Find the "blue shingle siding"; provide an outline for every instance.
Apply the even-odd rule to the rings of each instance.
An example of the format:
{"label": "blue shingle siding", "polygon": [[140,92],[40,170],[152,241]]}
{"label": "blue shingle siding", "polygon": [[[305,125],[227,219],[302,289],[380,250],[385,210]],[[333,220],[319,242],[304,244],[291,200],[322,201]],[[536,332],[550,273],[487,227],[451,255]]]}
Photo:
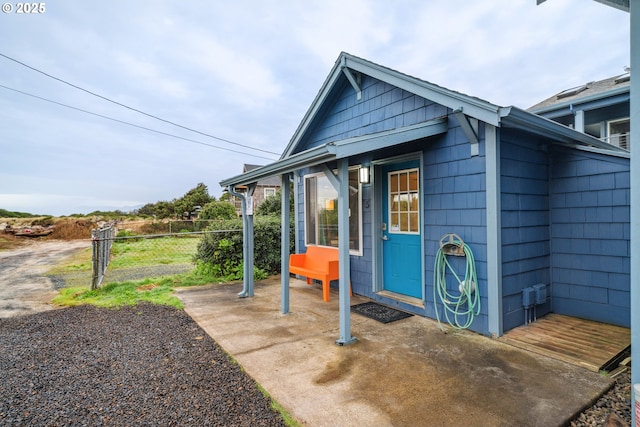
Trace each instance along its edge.
{"label": "blue shingle siding", "polygon": [[[479,292],[481,297],[481,314],[475,320],[470,329],[484,334],[488,333],[488,322],[486,232],[485,155],[470,157],[469,142],[455,120],[450,116],[448,134],[425,147],[423,154],[424,223],[425,257],[426,307],[423,314],[430,317],[435,317],[433,301],[433,277],[435,257],[441,236],[450,233],[458,234],[472,250],[475,258]],[[463,259],[452,259],[455,270],[459,275],[464,275]],[[484,146],[484,140],[480,140],[480,145]],[[479,151],[484,155],[484,148]]]}
{"label": "blue shingle siding", "polygon": [[310,132],[306,134],[296,150],[297,152],[333,141],[384,131],[415,124],[446,115],[448,111],[446,107],[431,102],[413,94],[363,74],[361,87],[362,91],[362,99],[357,102],[355,92],[350,85],[344,84],[332,103],[314,124]]}
{"label": "blue shingle siding", "polygon": [[551,202],[552,272],[553,280],[552,295],[555,312],[628,327],[630,323],[629,300],[630,296],[629,245],[629,159],[575,150],[558,149],[554,152],[551,170]]}
{"label": "blue shingle siding", "polygon": [[[504,129],[501,132],[501,215],[503,295],[503,326],[505,331],[524,323],[524,312],[522,304],[522,289],[539,283],[550,283],[549,267],[550,263],[549,232],[549,172],[547,154],[537,148],[538,144],[530,137]],[[546,313],[550,307],[548,303],[537,307],[538,316]]]}

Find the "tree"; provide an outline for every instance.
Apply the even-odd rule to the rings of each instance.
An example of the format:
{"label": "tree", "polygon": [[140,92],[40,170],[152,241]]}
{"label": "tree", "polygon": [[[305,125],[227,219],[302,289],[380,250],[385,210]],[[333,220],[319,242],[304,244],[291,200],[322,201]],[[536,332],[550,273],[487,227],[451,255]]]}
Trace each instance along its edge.
{"label": "tree", "polygon": [[137,214],[144,216],[154,217],[158,219],[169,218],[174,216],[175,212],[175,208],[173,202],[162,201],[154,203],[148,203],[143,206],[134,212]]}
{"label": "tree", "polygon": [[237,217],[234,206],[228,202],[222,201],[213,201],[206,204],[202,209],[200,213],[199,218],[205,220],[220,220],[233,219]]}
{"label": "tree", "polygon": [[[282,193],[282,189],[278,189],[275,194],[266,198],[256,209],[255,215],[260,216],[276,216],[280,217],[282,212],[281,207]],[[294,214],[294,201],[292,196],[289,199],[290,205],[289,203],[291,217],[293,218]],[[293,187],[291,183],[290,188]]]}
{"label": "tree", "polygon": [[202,207],[216,199],[210,196],[206,184],[200,183],[195,187],[188,191],[185,195],[178,199],[174,200],[175,211],[176,215],[181,215],[185,212],[192,212],[196,206]]}
{"label": "tree", "polygon": [[228,191],[224,191],[221,196],[220,196],[218,200],[221,201],[223,201],[230,202],[231,198],[231,196],[229,192]]}

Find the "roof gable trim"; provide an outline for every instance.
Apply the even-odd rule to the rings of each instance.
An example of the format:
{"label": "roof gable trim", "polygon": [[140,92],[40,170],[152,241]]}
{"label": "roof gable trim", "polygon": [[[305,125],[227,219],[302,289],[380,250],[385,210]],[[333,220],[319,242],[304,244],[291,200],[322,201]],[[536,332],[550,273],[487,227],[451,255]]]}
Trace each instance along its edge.
{"label": "roof gable trim", "polygon": [[288,157],[292,154],[305,133],[309,128],[321,110],[324,103],[338,83],[340,78],[344,76],[354,88],[359,86],[355,78],[353,83],[349,77],[353,72],[364,74],[422,97],[451,109],[464,111],[466,115],[495,126],[499,125],[499,111],[500,107],[483,100],[453,91],[354,56],[342,52],[335,64],[283,153],[281,159]]}
{"label": "roof gable trim", "polygon": [[483,100],[450,90],[399,72],[344,53],[344,64],[351,69],[362,73],[425,98],[454,110],[463,110],[467,115],[498,127],[499,121],[498,111],[500,107]]}

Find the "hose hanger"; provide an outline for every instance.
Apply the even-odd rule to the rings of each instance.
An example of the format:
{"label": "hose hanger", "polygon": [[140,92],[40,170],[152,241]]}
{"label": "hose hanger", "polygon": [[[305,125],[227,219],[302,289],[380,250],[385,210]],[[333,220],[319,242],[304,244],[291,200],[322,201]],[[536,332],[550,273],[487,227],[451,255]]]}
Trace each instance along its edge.
{"label": "hose hanger", "polygon": [[451,233],[449,234],[445,234],[440,240],[440,249],[445,255],[462,256],[466,256],[464,248],[465,244],[461,238],[455,233]]}

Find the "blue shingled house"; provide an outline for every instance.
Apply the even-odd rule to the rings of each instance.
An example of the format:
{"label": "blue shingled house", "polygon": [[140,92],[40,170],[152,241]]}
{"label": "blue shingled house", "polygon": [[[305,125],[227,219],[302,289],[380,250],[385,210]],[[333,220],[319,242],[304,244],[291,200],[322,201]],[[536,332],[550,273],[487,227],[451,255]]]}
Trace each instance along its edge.
{"label": "blue shingled house", "polygon": [[[550,311],[628,327],[630,322],[629,204],[630,200],[629,151],[517,107],[501,107],[342,52],[279,160],[220,183],[231,191],[246,185],[249,197],[256,182],[268,176],[281,176],[283,189],[294,183],[296,252],[304,253],[309,246],[338,247],[341,279],[337,282],[340,311],[340,345],[354,340],[350,333],[349,283],[354,293],[422,316],[443,318],[445,301],[439,301],[440,283],[433,271],[439,270],[442,250],[452,234],[472,252],[476,277],[471,290],[478,299],[469,328],[480,333],[498,336],[527,321],[522,292],[535,286],[542,298],[534,303],[538,317]],[[282,312],[289,311],[288,234],[283,231]],[[463,278],[471,257],[444,256]],[[252,216],[245,215],[245,246],[252,250]],[[452,294],[461,291],[467,280],[454,280],[444,285]],[[252,274],[245,274],[244,297],[253,295]],[[283,209],[283,223],[288,223],[289,209]],[[283,201],[287,207],[290,195],[284,194]],[[252,269],[249,258],[244,268]]]}

